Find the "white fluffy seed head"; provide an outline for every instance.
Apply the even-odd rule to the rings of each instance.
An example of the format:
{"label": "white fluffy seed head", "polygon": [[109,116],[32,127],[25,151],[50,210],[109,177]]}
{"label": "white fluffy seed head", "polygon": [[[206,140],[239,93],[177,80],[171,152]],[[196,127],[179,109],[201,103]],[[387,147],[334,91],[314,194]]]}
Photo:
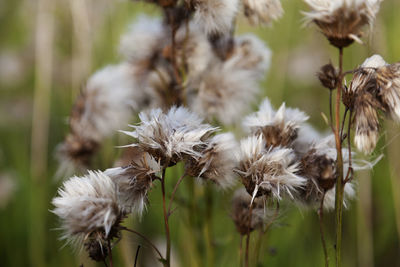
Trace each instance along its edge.
{"label": "white fluffy seed head", "polygon": [[142,112],[138,115],[141,121],[139,125],[131,126],[135,129],[131,132],[123,132],[137,139],[137,143],[132,144],[131,146],[137,146],[151,155],[163,164],[168,163],[172,164],[177,162],[185,156],[196,158],[201,157],[201,152],[198,151],[198,148],[204,145],[207,138],[218,129],[213,127],[208,124],[204,124],[200,117],[183,107],[172,107],[167,113],[163,113],[160,109],[153,109],[147,113]]}
{"label": "white fluffy seed head", "polygon": [[240,69],[251,71],[254,75],[254,79],[261,80],[265,77],[268,70],[270,66],[271,60],[271,50],[267,47],[263,41],[256,36],[252,34],[246,34],[236,37],[235,36],[233,50],[230,56],[226,59],[225,63],[225,68]]}
{"label": "white fluffy seed head", "polygon": [[64,233],[61,239],[66,239],[68,243],[79,244],[89,237],[92,233],[99,232],[104,233],[106,238],[114,226],[119,222],[123,215],[118,205],[117,199],[117,195],[114,183],[107,175],[99,171],[89,171],[88,174],[82,177],[73,177],[63,183],[63,185],[58,191],[58,196],[53,199],[52,203],[55,207],[53,211],[60,219],[62,224],[61,228]]}
{"label": "white fluffy seed head", "polygon": [[241,141],[240,145],[239,166],[236,171],[241,177],[246,190],[254,197],[262,195],[270,195],[279,200],[282,198],[282,193],[293,198],[294,193],[305,185],[306,179],[298,175],[299,168],[299,164],[296,160],[296,155],[292,149],[282,148],[277,147],[266,149],[265,142],[261,136],[251,136]]}
{"label": "white fluffy seed head", "polygon": [[199,178],[206,181],[209,180],[213,182],[223,189],[232,187],[236,181],[236,175],[233,170],[237,164],[236,152],[238,145],[232,133],[222,133],[214,136],[207,141],[207,144],[202,152],[202,156],[198,159],[191,159],[186,162],[186,169],[189,175]]}
{"label": "white fluffy seed head", "polygon": [[380,6],[381,0],[304,0],[310,7],[312,11],[304,13],[307,22],[315,22],[331,43],[333,45],[339,47],[345,47],[349,45],[354,41],[361,42],[360,38],[362,34],[362,27],[366,25],[372,26]]}
{"label": "white fluffy seed head", "polygon": [[152,18],[144,16],[140,16],[136,21],[131,24],[128,31],[122,37],[120,41],[119,50],[122,56],[127,60],[133,63],[137,63],[143,60],[148,60],[160,49],[163,42],[164,32],[162,21],[158,18]]}
{"label": "white fluffy seed head", "polygon": [[127,64],[119,64],[121,65],[109,66],[95,73],[88,81],[86,87],[73,108],[70,120],[71,129],[74,134],[89,140],[99,141],[112,134],[122,126],[127,124],[132,114],[133,110],[137,109],[141,98],[141,93],[135,89],[135,82],[131,67]]}
{"label": "white fluffy seed head", "polygon": [[261,104],[258,111],[245,117],[243,124],[244,129],[253,134],[262,135],[265,141],[267,146],[290,146],[297,137],[297,132],[302,123],[303,123],[309,118],[306,114],[298,109],[286,108],[285,104],[284,102],[276,112],[267,97]]}
{"label": "white fluffy seed head", "polygon": [[282,17],[283,13],[283,9],[280,0],[243,0],[244,13],[247,18],[251,24],[256,25],[268,25]]}
{"label": "white fluffy seed head", "polygon": [[254,79],[252,71],[228,68],[221,64],[217,64],[210,67],[204,75],[199,85],[197,95],[190,99],[189,106],[196,112],[210,120],[215,118],[223,124],[234,124],[242,114],[249,109],[250,103],[254,101],[255,95],[259,92],[259,88]]}
{"label": "white fluffy seed head", "polygon": [[113,181],[116,184],[119,204],[123,211],[129,213],[133,212],[141,215],[146,208],[147,198],[147,192],[151,189],[153,180],[156,179],[156,175],[161,172],[161,168],[160,163],[147,153],[145,152],[133,160],[129,166],[107,169],[105,172]]}
{"label": "white fluffy seed head", "polygon": [[195,12],[194,17],[196,24],[202,25],[202,26],[207,34],[220,33],[228,33],[231,29],[234,22],[235,17],[237,13],[239,5],[239,0],[194,0]]}

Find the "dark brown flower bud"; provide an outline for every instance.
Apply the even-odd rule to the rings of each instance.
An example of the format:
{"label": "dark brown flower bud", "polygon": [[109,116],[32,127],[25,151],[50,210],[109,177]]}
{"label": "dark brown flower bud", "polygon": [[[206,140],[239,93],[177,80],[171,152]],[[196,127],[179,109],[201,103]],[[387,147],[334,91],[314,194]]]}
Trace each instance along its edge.
{"label": "dark brown flower bud", "polygon": [[327,88],[331,90],[333,90],[337,87],[338,79],[338,73],[337,71],[331,63],[330,63],[321,67],[320,71],[317,74],[318,77],[322,85]]}

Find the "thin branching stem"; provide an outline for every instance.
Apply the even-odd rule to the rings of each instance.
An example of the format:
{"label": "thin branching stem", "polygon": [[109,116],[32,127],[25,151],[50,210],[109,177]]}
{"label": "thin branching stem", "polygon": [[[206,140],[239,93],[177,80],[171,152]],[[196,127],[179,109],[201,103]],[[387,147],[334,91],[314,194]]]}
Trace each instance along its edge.
{"label": "thin branching stem", "polygon": [[332,90],[329,90],[329,111],[330,119],[329,121],[331,129],[334,133],[333,118],[333,111],[332,96]]}
{"label": "thin branching stem", "polygon": [[162,194],[163,210],[164,220],[166,236],[166,241],[167,245],[166,250],[166,266],[169,267],[170,267],[170,257],[171,245],[170,232],[168,219],[168,215],[166,207],[165,179],[165,175],[166,169],[165,167],[162,172],[161,184],[162,190]]}
{"label": "thin branching stem", "polygon": [[341,98],[342,88],[343,74],[342,76],[343,68],[343,48],[339,48],[339,80],[337,90],[336,99],[335,122],[335,132],[334,132],[336,144],[337,156],[337,171],[338,175],[336,183],[335,209],[336,235],[336,266],[341,267],[341,256],[342,234],[342,224],[343,202],[343,187],[344,183],[343,178],[343,166],[342,149],[340,131],[340,112]]}
{"label": "thin branching stem", "polygon": [[340,133],[341,142],[343,142],[344,138],[345,139],[343,135],[344,130],[345,126],[345,122],[347,117],[348,111],[349,110],[346,106],[342,122]]}
{"label": "thin branching stem", "polygon": [[186,172],[183,173],[183,174],[178,180],[171,194],[170,200],[169,200],[167,216],[169,217],[172,213],[171,209],[172,207],[172,203],[174,199],[176,192],[181,182],[182,182],[186,175]]}
{"label": "thin branching stem", "polygon": [[246,238],[245,258],[245,267],[249,267],[249,249],[250,241],[251,225],[252,217],[253,203],[251,203],[250,206],[249,211],[248,228]]}
{"label": "thin branching stem", "polygon": [[111,243],[109,239],[107,241],[108,252],[109,254],[109,259],[110,267],[113,267],[113,261],[112,254]]}
{"label": "thin branching stem", "polygon": [[132,233],[139,236],[140,237],[144,239],[142,240],[145,240],[155,251],[159,256],[162,260],[163,258],[163,257],[160,251],[159,250],[147,237],[140,233],[134,230],[124,227],[121,229]]}
{"label": "thin branching stem", "polygon": [[318,210],[319,224],[321,240],[322,245],[324,254],[325,263],[325,267],[329,267],[329,257],[326,244],[323,226],[323,206],[326,192],[324,191],[320,204],[320,206]]}
{"label": "thin branching stem", "polygon": [[347,133],[348,143],[347,142],[348,147],[349,159],[349,164],[348,171],[345,178],[344,183],[345,184],[350,181],[353,177],[352,159],[351,140],[351,135],[352,117],[352,111],[350,110]]}
{"label": "thin branching stem", "polygon": [[259,234],[255,249],[255,260],[254,258],[255,264],[258,264],[261,247],[264,235],[268,232],[272,225],[274,223],[278,216],[280,207],[279,202],[278,200],[276,203],[276,208],[273,216],[266,226],[265,227],[265,228],[259,231]]}
{"label": "thin branching stem", "polygon": [[137,262],[139,254],[139,252],[141,247],[142,246],[138,245],[135,256],[134,267],[138,266],[137,265]]}
{"label": "thin branching stem", "polygon": [[240,235],[239,246],[239,259],[240,263],[239,266],[242,267],[243,267],[243,235]]}

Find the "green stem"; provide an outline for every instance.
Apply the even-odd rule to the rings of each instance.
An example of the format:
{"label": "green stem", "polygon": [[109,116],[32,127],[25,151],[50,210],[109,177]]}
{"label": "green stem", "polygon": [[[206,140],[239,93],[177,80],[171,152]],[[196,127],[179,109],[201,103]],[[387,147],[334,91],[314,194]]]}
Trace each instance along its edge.
{"label": "green stem", "polygon": [[171,243],[169,226],[167,209],[166,208],[165,189],[165,173],[166,169],[164,167],[162,174],[161,182],[162,190],[163,211],[164,216],[164,220],[166,236],[167,247],[166,248],[166,266],[169,267],[170,267],[170,259]]}
{"label": "green stem", "polygon": [[325,267],[329,267],[329,257],[326,244],[323,227],[323,206],[326,192],[324,192],[321,200],[320,205],[318,212],[319,222],[320,229],[321,241],[323,249],[325,262]]}
{"label": "green stem", "polygon": [[205,220],[206,218],[205,225],[205,229],[204,234],[205,232],[206,248],[207,262],[207,266],[212,267],[214,266],[214,250],[213,239],[212,220],[213,202],[213,194],[212,189],[211,187],[207,185],[205,189],[205,195],[206,207]]}
{"label": "green stem", "polygon": [[336,100],[335,120],[336,124],[335,131],[335,136],[337,155],[337,171],[338,175],[336,183],[335,209],[336,235],[336,266],[339,267],[342,265],[341,258],[342,232],[342,225],[343,203],[343,189],[344,185],[343,176],[343,166],[342,149],[340,133],[340,110],[341,98],[342,84],[343,76],[342,78],[343,62],[343,49],[339,47],[339,81],[337,89]]}

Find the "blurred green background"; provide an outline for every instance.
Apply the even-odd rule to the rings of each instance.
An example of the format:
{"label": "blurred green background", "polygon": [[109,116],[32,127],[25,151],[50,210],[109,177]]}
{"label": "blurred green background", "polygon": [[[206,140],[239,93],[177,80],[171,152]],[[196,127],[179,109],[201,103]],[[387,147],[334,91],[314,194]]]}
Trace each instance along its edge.
{"label": "blurred green background", "polygon": [[[108,0],[2,0],[0,4],[0,219],[0,266],[80,266],[94,266],[83,253],[76,252],[59,240],[58,221],[49,211],[52,207],[50,202],[61,182],[53,178],[58,165],[54,157],[54,149],[68,131],[66,120],[74,100],[89,75],[101,67],[119,61],[117,50],[120,35],[127,29],[127,25],[141,12],[157,15],[158,10],[150,5],[136,2]],[[358,199],[353,201],[344,215],[344,266],[400,266],[400,126],[386,122],[376,153],[386,155],[372,171],[357,174]],[[327,128],[320,114],[328,111],[328,92],[319,85],[315,75],[320,66],[331,61],[336,64],[337,51],[331,47],[315,27],[303,28],[301,10],[307,9],[301,0],[282,0],[285,16],[269,28],[252,28],[242,19],[238,19],[238,33],[253,32],[265,41],[273,52],[271,68],[263,85],[262,96],[268,96],[277,107],[284,100],[288,106],[301,108],[311,116],[310,122],[321,131]],[[231,192],[223,192],[215,190],[212,223],[207,230],[198,225],[202,220],[180,208],[171,218],[174,250],[181,266],[211,266],[202,240],[208,236],[203,232],[211,230],[213,234],[215,266],[238,266],[238,250],[239,238],[229,217]],[[300,210],[289,203],[283,203],[278,223],[264,238],[261,254],[263,266],[323,266],[323,256],[320,240],[317,215],[314,211]],[[355,44],[345,51],[345,69],[355,68],[368,56],[378,52],[389,62],[400,61],[400,0],[384,0],[375,25],[364,45]],[[160,186],[156,185],[152,193],[148,212],[141,218],[129,218],[128,224],[155,240],[163,240],[164,232],[159,194]],[[139,260],[143,266],[155,266],[155,262],[144,262],[145,257],[152,257],[151,249],[134,236],[126,235],[115,250],[116,266],[132,266],[137,244],[143,244]],[[96,168],[103,169],[111,166],[114,158],[120,151],[114,145],[125,143],[120,135],[104,143]],[[190,186],[183,185],[179,190],[179,199],[185,201],[196,195],[197,203],[192,203],[199,210],[205,209],[204,188],[197,187],[194,193],[187,190]],[[334,217],[326,212],[325,219],[325,230],[333,267]],[[173,183],[177,177],[179,166],[167,173]],[[195,225],[199,231],[191,231],[189,225]]]}

